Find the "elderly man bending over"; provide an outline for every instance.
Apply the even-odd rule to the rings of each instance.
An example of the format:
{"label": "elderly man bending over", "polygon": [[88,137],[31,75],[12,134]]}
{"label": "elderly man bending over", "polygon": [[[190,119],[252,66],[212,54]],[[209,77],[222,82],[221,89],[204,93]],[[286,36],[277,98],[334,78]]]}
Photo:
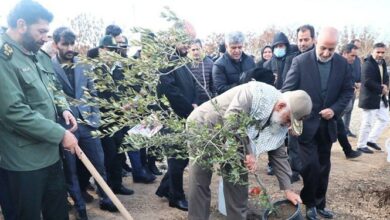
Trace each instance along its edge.
{"label": "elderly man bending over", "polygon": [[[261,153],[268,152],[280,185],[281,190],[285,190],[285,197],[294,204],[301,203],[301,198],[297,194],[290,190],[291,186],[290,178],[291,170],[284,145],[284,141],[287,131],[298,136],[302,131],[302,120],[311,113],[312,103],[310,98],[307,93],[301,90],[283,93],[281,93],[272,86],[259,82],[254,81],[233,88],[196,108],[190,115],[187,120],[188,127],[194,124],[211,127],[222,123],[231,115],[237,115],[241,113],[246,113],[260,125],[247,128],[247,135],[253,152],[245,156],[245,163],[249,171],[253,171],[256,167],[256,159]],[[191,164],[190,168],[189,195],[189,211],[188,218],[191,220],[205,220],[209,219],[211,198],[209,186],[211,182],[212,170],[204,167],[195,162]],[[224,191],[227,213],[227,219],[237,220],[242,219],[246,219],[247,211],[248,189],[247,185],[230,183],[227,179],[224,179]],[[247,180],[248,173],[241,175],[241,180]]]}

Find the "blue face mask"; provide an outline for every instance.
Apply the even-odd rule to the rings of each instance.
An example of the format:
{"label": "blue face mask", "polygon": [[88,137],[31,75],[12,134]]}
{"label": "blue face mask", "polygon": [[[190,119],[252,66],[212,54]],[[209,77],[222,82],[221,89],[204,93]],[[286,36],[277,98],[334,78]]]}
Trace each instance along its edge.
{"label": "blue face mask", "polygon": [[279,58],[285,56],[286,52],[286,48],[274,48],[273,54],[277,57]]}

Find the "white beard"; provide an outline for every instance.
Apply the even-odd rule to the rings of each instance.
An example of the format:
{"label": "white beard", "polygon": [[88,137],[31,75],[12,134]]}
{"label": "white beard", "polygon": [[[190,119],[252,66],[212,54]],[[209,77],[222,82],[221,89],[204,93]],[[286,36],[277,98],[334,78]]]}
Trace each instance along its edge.
{"label": "white beard", "polygon": [[282,115],[288,110],[286,109],[283,110],[279,112],[274,111],[272,114],[271,118],[270,129],[271,133],[276,133],[283,127],[287,127],[283,121],[282,119]]}
{"label": "white beard", "polygon": [[326,63],[330,61],[333,57],[333,54],[332,56],[326,59],[324,59],[319,56],[318,55],[318,60],[321,62]]}
{"label": "white beard", "polygon": [[276,124],[283,125],[282,116],[282,114],[286,111],[284,110],[283,110],[279,112],[275,111],[272,113],[271,118],[271,124]]}

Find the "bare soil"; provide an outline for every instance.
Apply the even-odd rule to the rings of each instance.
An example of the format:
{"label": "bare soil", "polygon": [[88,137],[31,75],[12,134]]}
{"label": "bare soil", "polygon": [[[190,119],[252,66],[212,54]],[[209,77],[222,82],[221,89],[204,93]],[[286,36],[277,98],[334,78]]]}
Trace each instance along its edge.
{"label": "bare soil", "polygon": [[284,220],[289,218],[292,217],[297,210],[297,208],[292,204],[287,203],[283,203],[279,205],[281,206],[274,207],[276,208],[276,211],[273,212],[268,215],[268,220]]}
{"label": "bare soil", "polygon": [[[354,160],[347,160],[338,143],[334,143],[332,151],[332,166],[328,190],[327,199],[328,208],[332,210],[336,215],[335,219],[355,220],[364,219],[380,220],[390,219],[390,163],[386,163],[386,152],[382,151],[377,151],[371,155],[365,154]],[[131,177],[124,177],[124,185],[135,190],[135,194],[130,196],[118,196],[135,220],[181,220],[187,219],[187,213],[183,211],[169,207],[166,199],[161,199],[154,194],[161,178],[160,176],[154,184],[139,184],[133,183]],[[275,177],[266,175],[266,157],[262,155],[258,172],[269,189],[268,189],[274,200],[283,199],[283,194],[278,189],[278,184]],[[112,220],[121,218],[120,214],[114,214],[102,211],[98,209],[98,205],[97,194],[94,195],[96,199],[92,204],[88,204],[88,214],[90,219],[95,220]],[[224,219],[217,209],[218,176],[213,176],[212,187],[211,185],[212,195],[211,214],[210,219],[218,220]],[[388,129],[382,136],[378,142],[384,147],[385,137],[390,137],[390,132]],[[297,193],[302,187],[302,180],[293,184],[294,189]],[[188,170],[184,172],[185,178],[185,184],[184,189],[188,192]],[[354,147],[357,139],[351,138],[350,140]]]}

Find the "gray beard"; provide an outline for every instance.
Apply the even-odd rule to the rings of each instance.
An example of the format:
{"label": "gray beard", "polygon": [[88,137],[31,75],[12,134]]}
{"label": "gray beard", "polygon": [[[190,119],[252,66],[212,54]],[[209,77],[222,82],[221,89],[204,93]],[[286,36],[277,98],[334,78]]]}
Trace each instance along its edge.
{"label": "gray beard", "polygon": [[333,57],[333,54],[332,56],[326,59],[323,59],[318,56],[317,59],[319,61],[323,63],[326,63],[330,61]]}
{"label": "gray beard", "polygon": [[279,133],[280,128],[284,127],[286,127],[277,122],[272,122],[272,120],[269,126],[270,132],[273,134],[277,133],[278,131]]}

